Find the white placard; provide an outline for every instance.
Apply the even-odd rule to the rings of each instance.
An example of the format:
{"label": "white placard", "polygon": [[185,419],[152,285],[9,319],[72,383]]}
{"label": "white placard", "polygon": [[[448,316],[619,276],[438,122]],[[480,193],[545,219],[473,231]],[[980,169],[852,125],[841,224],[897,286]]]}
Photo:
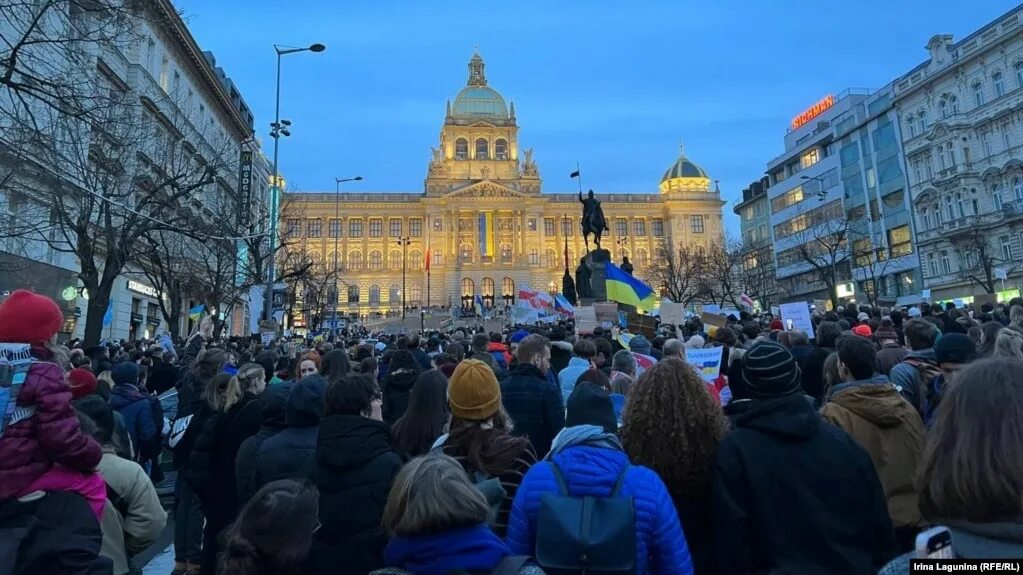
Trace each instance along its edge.
{"label": "white placard", "polygon": [[780,313],[785,330],[798,329],[804,331],[810,339],[815,337],[808,304],[805,302],[794,302],[792,303],[785,303],[780,305]]}
{"label": "white placard", "polygon": [[714,347],[714,348],[692,349],[686,349],[686,361],[695,368],[697,372],[706,381],[714,381],[720,374],[723,347]]}
{"label": "white placard", "polygon": [[596,314],[595,309],[591,306],[576,306],[574,316],[576,333],[581,334],[592,334],[597,326]]}
{"label": "white placard", "polygon": [[264,347],[270,346],[274,338],[275,334],[274,332],[263,331],[265,332],[261,332],[261,340]]}
{"label": "white placard", "polygon": [[929,289],[923,289],[921,293],[921,297],[926,300],[926,299],[930,299],[931,295],[931,290]]}
{"label": "white placard", "polygon": [[661,303],[660,314],[661,322],[665,324],[676,325],[684,324],[684,306],[679,303],[665,301]]}

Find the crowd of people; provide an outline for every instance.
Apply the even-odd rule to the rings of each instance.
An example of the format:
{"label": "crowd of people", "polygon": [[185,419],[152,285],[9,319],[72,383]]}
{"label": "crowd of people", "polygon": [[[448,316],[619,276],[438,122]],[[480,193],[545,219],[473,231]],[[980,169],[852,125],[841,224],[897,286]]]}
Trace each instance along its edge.
{"label": "crowd of people", "polygon": [[[1023,557],[1023,300],[968,309],[925,304],[906,310],[848,306],[813,314],[814,338],[765,314],[732,316],[715,329],[694,318],[643,336],[604,329],[580,335],[570,319],[482,334],[459,329],[425,334],[348,334],[334,343],[216,340],[208,319],[184,342],[124,342],[88,348],[55,344],[64,317],[52,299],[17,290],[0,307],[0,573],[130,574],[133,557],[155,541],[169,520],[155,490],[169,457],[174,467],[174,575],[208,574],[383,575],[630,573],[642,574],[907,574],[920,532],[936,525],[949,528],[956,557],[994,558]],[[687,349],[722,347],[720,374],[710,380],[686,361]],[[176,409],[166,411],[158,396],[176,389]]]}

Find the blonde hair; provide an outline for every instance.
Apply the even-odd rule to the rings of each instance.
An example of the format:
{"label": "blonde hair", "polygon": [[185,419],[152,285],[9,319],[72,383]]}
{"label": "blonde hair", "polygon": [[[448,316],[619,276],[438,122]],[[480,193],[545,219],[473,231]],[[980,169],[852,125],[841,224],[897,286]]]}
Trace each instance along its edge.
{"label": "blonde hair", "polygon": [[97,377],[97,381],[101,381],[107,383],[111,388],[115,385],[112,378],[112,374],[110,370],[105,370],[100,373]]}
{"label": "blonde hair", "polygon": [[999,358],[1010,358],[1023,359],[1023,334],[1013,329],[1003,329],[998,334],[996,338],[992,357]]}
{"label": "blonde hair", "polygon": [[238,402],[242,395],[238,377],[229,374],[223,373],[215,376],[205,387],[203,391],[203,398],[214,412],[227,412],[234,404]]}
{"label": "blonde hair", "polygon": [[486,500],[480,491],[469,482],[469,478],[462,466],[454,458],[441,454],[429,454],[412,460],[400,470],[392,486],[382,517],[384,527],[393,536],[410,536],[441,532],[453,529],[481,524],[487,520],[489,508]]}
{"label": "blonde hair", "polygon": [[260,378],[265,378],[265,370],[262,365],[254,363],[248,363],[241,366],[238,371],[237,376],[240,388],[243,393],[252,390],[255,382]]}

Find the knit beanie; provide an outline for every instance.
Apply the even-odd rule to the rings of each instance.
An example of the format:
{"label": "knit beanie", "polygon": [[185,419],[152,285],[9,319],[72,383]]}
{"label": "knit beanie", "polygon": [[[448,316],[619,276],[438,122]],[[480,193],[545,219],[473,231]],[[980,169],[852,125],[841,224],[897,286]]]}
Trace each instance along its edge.
{"label": "knit beanie", "polygon": [[872,334],[871,329],[868,325],[862,324],[856,326],[852,328],[852,332],[857,335],[869,338]]}
{"label": "knit beanie", "polygon": [[877,341],[890,340],[898,341],[898,336],[894,329],[890,327],[881,326],[875,333],[874,336]]}
{"label": "knit beanie", "polygon": [[454,416],[464,420],[477,421],[483,421],[489,419],[498,412],[501,404],[501,395],[500,388],[493,370],[484,362],[473,359],[466,359],[459,363],[451,377],[448,388],[448,395],[451,412]]}
{"label": "knit beanie", "polygon": [[111,406],[98,395],[90,395],[74,401],[74,408],[86,415],[94,421],[102,432],[101,439],[108,442],[114,436],[115,426],[115,420]]}
{"label": "knit beanie", "polygon": [[792,395],[800,392],[800,371],[793,356],[784,346],[772,341],[759,341],[748,350],[743,358],[742,377],[752,399],[764,399]]}
{"label": "knit beanie", "polygon": [[934,347],[935,356],[938,364],[945,363],[958,363],[963,364],[968,363],[976,359],[977,352],[975,343],[967,335],[956,333],[949,333],[941,336],[938,340]]}
{"label": "knit beanie", "polygon": [[646,355],[650,355],[652,346],[648,340],[641,334],[635,334],[629,342],[630,351]]}
{"label": "knit beanie", "polygon": [[68,374],[68,382],[72,395],[72,399],[79,399],[94,393],[98,383],[96,378],[91,371],[81,368],[72,369]]}
{"label": "knit beanie", "polygon": [[769,328],[771,331],[777,330],[783,330],[783,324],[781,320],[776,318],[771,321]]}
{"label": "knit beanie", "polygon": [[115,385],[127,384],[138,385],[139,371],[138,366],[133,362],[125,361],[114,365],[111,371],[111,377]]}
{"label": "knit beanie", "polygon": [[597,386],[587,382],[581,382],[575,386],[567,401],[567,410],[565,426],[570,427],[581,425],[593,425],[601,427],[608,433],[617,433],[618,427],[613,403],[608,393]]}
{"label": "knit beanie", "polygon": [[510,343],[518,343],[530,334],[525,330],[518,330],[510,335],[509,340]]}
{"label": "knit beanie", "polygon": [[51,298],[21,289],[13,292],[0,306],[0,343],[17,343],[40,344],[47,342],[60,330],[64,322],[64,316],[57,304]]}

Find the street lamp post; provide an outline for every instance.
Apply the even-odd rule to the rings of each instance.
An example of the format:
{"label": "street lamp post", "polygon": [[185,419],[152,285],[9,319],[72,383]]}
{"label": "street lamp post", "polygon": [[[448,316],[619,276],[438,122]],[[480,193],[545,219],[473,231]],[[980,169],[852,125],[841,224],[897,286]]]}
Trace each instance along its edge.
{"label": "street lamp post", "polygon": [[402,286],[401,290],[402,320],[402,325],[404,328],[404,322],[406,315],[406,295],[407,291],[406,286],[407,256],[407,248],[412,242],[410,237],[406,236],[398,239],[397,244],[403,247],[402,268]]}
{"label": "street lamp post", "polygon": [[360,175],[352,178],[335,178],[336,189],[335,200],[335,215],[336,229],[329,229],[328,232],[333,232],[334,238],[334,255],[333,262],[334,284],[333,318],[332,333],[336,342],[338,332],[338,309],[340,296],[339,291],[339,266],[338,261],[339,253],[339,241],[341,233],[341,225],[339,212],[340,206],[340,184],[353,181],[360,181],[363,179]]}
{"label": "street lamp post", "polygon": [[279,178],[279,141],[281,136],[289,137],[291,121],[280,119],[281,59],[283,55],[306,51],[317,53],[325,50],[325,45],[318,43],[314,43],[307,47],[301,48],[273,45],[277,55],[276,76],[275,119],[271,126],[270,136],[274,139],[274,145],[271,186],[271,195],[267,275],[267,283],[264,298],[264,319],[271,322],[273,318],[273,289],[275,277],[275,257],[274,253],[277,227],[279,197],[280,193]]}

